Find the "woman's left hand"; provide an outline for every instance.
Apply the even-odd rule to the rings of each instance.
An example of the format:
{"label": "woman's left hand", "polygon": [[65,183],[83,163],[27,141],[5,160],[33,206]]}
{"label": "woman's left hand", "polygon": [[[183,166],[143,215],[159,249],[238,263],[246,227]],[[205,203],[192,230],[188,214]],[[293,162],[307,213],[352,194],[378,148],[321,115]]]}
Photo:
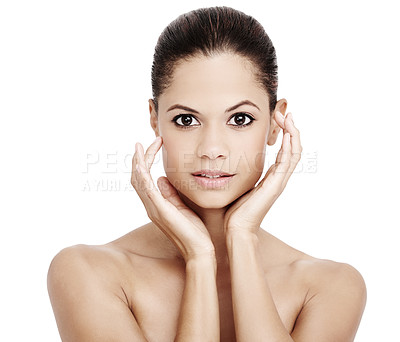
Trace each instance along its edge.
{"label": "woman's left hand", "polygon": [[281,148],[278,153],[275,164],[270,167],[262,181],[254,188],[250,190],[233,202],[225,214],[224,226],[225,234],[237,231],[243,231],[256,234],[265,216],[273,204],[283,191],[289,179],[301,157],[302,147],[300,141],[300,131],[294,126],[292,114],[288,113],[285,119],[281,113],[275,112],[275,120],[283,130],[283,139]]}

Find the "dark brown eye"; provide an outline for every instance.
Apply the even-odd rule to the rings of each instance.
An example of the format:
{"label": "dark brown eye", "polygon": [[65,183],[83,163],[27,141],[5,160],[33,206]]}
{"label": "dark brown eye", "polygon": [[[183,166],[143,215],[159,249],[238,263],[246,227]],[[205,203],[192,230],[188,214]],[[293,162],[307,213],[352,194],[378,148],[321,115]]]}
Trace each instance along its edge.
{"label": "dark brown eye", "polygon": [[193,120],[190,116],[185,116],[187,115],[183,116],[182,117],[181,119],[183,124],[186,125],[186,126],[191,124]]}
{"label": "dark brown eye", "polygon": [[192,115],[188,114],[181,114],[174,117],[172,121],[178,126],[180,126],[186,128],[193,126],[196,126],[196,122],[198,123],[197,121]]}
{"label": "dark brown eye", "polygon": [[[251,124],[255,119],[250,116],[250,115],[243,113],[238,113],[234,115],[233,115],[229,121],[228,123],[234,126],[241,127],[245,127]],[[233,119],[233,124],[232,122]]]}
{"label": "dark brown eye", "polygon": [[243,114],[239,114],[235,116],[234,120],[237,125],[243,125],[245,121],[245,116]]}

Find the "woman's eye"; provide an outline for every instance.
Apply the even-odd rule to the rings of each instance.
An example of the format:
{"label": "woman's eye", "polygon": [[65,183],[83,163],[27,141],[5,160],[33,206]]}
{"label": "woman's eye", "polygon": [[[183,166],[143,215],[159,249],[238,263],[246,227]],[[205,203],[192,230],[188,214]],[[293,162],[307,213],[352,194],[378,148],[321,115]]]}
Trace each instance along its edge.
{"label": "woman's eye", "polygon": [[174,117],[172,121],[176,123],[175,124],[184,128],[187,128],[195,125],[191,124],[194,122],[198,122],[192,115],[188,114],[181,114]]}
{"label": "woman's eye", "polygon": [[231,117],[231,119],[227,123],[241,128],[242,127],[244,127],[250,125],[255,119],[249,115],[244,113],[238,113]]}

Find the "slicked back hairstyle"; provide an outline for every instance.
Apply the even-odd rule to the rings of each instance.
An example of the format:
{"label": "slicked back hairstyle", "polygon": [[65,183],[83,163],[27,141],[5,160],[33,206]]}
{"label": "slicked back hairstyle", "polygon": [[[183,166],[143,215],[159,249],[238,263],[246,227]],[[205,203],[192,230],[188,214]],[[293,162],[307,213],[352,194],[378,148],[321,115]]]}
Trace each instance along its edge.
{"label": "slicked back hairstyle", "polygon": [[181,15],[169,24],[162,32],[157,42],[155,49],[151,73],[153,100],[158,113],[158,100],[160,96],[171,84],[174,69],[180,61],[201,55],[209,57],[219,53],[232,53],[237,54],[251,61],[255,72],[256,79],[267,92],[269,100],[269,107],[271,116],[277,102],[278,70],[275,49],[272,42],[261,24],[252,17],[242,12],[229,7],[218,7],[201,8]]}

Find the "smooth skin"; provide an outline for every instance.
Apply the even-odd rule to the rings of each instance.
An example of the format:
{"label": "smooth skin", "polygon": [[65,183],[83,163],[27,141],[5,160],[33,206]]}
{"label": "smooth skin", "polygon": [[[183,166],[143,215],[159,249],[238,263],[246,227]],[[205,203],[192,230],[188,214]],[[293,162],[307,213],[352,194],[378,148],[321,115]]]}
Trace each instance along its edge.
{"label": "smooth skin", "polygon": [[[299,131],[294,124],[291,112],[285,116],[287,100],[279,99],[271,118],[266,94],[256,81],[250,64],[241,57],[229,54],[207,57],[200,57],[184,62],[175,70],[172,84],[160,98],[158,114],[153,102],[149,100],[150,122],[157,138],[146,150],[137,142],[133,159],[131,182],[143,203],[151,221],[116,240],[101,246],[76,245],[62,250],[52,261],[48,276],[48,289],[61,337],[65,341],[244,341],[353,342],[366,302],[366,290],[364,280],[358,271],[348,264],[314,258],[287,245],[259,226],[284,189],[301,157],[302,150]],[[202,168],[224,170],[236,174],[228,187],[216,190],[203,189],[194,183],[191,173]],[[283,130],[282,144],[276,160],[259,183],[255,186],[261,175],[266,144],[273,146],[281,129]],[[161,147],[167,177],[160,177],[155,185],[149,171]],[[245,113],[255,119],[250,125],[239,128],[232,118]],[[191,127],[183,128],[172,121],[183,113],[192,117]],[[245,103],[231,111],[232,106],[248,98],[256,107]],[[178,103],[191,108],[196,112],[176,108],[168,110]]]}

